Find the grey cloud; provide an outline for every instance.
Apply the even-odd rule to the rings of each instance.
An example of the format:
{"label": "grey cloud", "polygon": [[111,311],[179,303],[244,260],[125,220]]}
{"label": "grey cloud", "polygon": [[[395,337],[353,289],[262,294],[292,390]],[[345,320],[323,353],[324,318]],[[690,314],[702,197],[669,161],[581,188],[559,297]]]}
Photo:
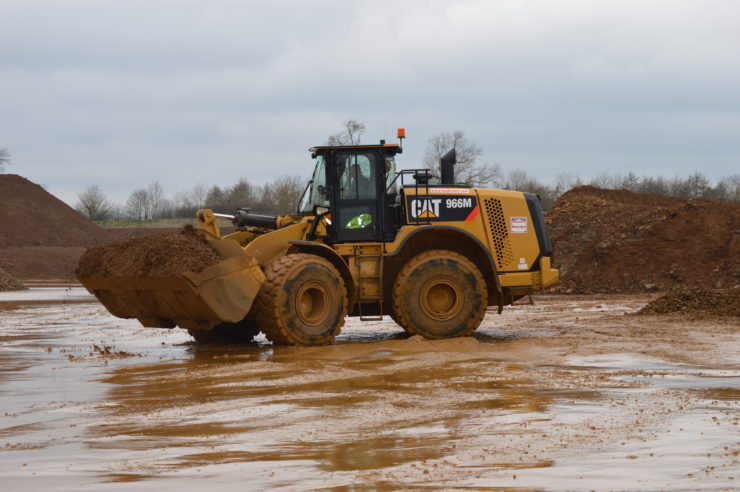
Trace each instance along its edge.
{"label": "grey cloud", "polygon": [[12,170],[38,180],[68,198],[88,184],[97,183],[119,195],[158,179],[170,193],[198,182],[227,183],[243,176],[260,181],[282,173],[308,174],[307,147],[321,142],[348,117],[367,122],[367,141],[393,137],[396,126],[407,126],[409,137],[401,162],[409,167],[419,164],[427,138],[440,131],[463,129],[484,148],[486,160],[548,176],[564,171],[587,176],[611,169],[670,175],[702,170],[715,178],[737,172],[740,141],[740,4],[731,1],[577,2],[554,1],[282,2],[192,1],[61,2],[5,1],[0,6],[5,26],[0,32],[0,142],[11,149],[15,160]]}

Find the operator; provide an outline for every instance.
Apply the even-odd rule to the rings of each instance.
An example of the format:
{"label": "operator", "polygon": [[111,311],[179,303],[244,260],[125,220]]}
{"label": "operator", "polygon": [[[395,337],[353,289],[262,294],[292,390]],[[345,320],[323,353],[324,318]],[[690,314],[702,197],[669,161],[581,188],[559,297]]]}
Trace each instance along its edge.
{"label": "operator", "polygon": [[374,198],[370,185],[370,181],[361,171],[359,165],[353,163],[350,169],[350,189],[352,193],[356,193],[356,198]]}

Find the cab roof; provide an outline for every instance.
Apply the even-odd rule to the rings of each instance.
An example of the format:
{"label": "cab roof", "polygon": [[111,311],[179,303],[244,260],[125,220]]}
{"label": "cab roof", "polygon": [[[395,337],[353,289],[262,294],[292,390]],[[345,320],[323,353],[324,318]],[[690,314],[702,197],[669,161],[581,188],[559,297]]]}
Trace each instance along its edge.
{"label": "cab roof", "polygon": [[322,153],[326,151],[337,150],[346,150],[369,149],[382,149],[389,153],[394,154],[401,153],[403,149],[400,145],[395,143],[393,144],[382,144],[360,145],[351,145],[329,146],[317,146],[307,149],[311,152],[316,153]]}

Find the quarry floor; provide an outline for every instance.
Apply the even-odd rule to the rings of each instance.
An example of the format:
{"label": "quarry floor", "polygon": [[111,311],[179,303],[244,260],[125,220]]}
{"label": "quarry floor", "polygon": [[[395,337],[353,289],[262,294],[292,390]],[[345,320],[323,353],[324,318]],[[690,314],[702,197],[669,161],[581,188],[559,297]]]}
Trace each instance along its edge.
{"label": "quarry floor", "polygon": [[0,482],[3,490],[191,490],[207,486],[219,490],[694,490],[740,490],[740,329],[737,318],[686,319],[680,316],[639,316],[632,314],[649,301],[648,297],[620,295],[534,296],[534,303],[507,307],[502,315],[490,312],[473,338],[437,341],[409,338],[392,321],[362,322],[350,318],[334,345],[312,348],[274,348],[261,335],[254,344],[238,347],[198,347],[183,330],[144,329],[136,321],[113,318],[79,287],[48,284],[17,293],[0,293]]}

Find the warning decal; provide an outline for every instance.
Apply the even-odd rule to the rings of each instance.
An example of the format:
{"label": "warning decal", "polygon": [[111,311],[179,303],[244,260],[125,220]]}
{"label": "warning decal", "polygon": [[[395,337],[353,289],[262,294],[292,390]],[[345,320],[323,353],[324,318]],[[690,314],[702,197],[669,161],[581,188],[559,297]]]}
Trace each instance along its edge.
{"label": "warning decal", "polygon": [[510,217],[511,229],[511,233],[528,233],[528,224],[527,217]]}
{"label": "warning decal", "polygon": [[466,188],[429,188],[429,192],[433,194],[469,194],[471,189]]}

